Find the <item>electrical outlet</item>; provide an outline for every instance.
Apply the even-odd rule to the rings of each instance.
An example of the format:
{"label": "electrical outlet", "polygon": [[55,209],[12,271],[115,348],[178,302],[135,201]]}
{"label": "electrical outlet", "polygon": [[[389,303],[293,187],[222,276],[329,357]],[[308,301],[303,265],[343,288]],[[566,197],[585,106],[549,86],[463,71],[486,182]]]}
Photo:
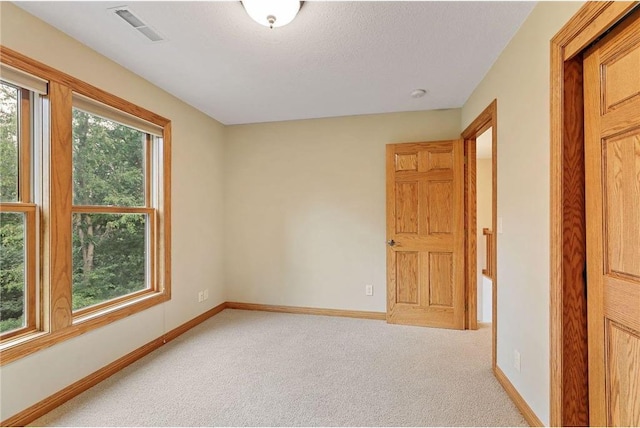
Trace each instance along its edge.
{"label": "electrical outlet", "polygon": [[203,293],[203,299],[206,300],[208,299],[209,295],[209,290],[207,289],[205,289]]}
{"label": "electrical outlet", "polygon": [[373,285],[366,285],[365,288],[365,294],[368,296],[373,296]]}
{"label": "electrical outlet", "polygon": [[518,350],[514,350],[514,367],[518,373],[519,372],[521,371],[521,356],[519,351]]}
{"label": "electrical outlet", "polygon": [[204,293],[203,291],[199,291],[198,294],[198,302],[203,302],[204,298]]}

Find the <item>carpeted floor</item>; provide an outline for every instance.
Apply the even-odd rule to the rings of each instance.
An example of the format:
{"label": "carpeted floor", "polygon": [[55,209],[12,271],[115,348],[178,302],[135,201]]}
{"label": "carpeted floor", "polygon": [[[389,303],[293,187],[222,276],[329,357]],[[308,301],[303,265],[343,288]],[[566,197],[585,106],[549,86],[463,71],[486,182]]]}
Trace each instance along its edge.
{"label": "carpeted floor", "polygon": [[34,422],[36,426],[375,426],[527,426],[525,421],[493,376],[490,367],[491,343],[489,326],[476,331],[457,331],[390,325],[382,321],[232,310],[228,309],[219,314]]}

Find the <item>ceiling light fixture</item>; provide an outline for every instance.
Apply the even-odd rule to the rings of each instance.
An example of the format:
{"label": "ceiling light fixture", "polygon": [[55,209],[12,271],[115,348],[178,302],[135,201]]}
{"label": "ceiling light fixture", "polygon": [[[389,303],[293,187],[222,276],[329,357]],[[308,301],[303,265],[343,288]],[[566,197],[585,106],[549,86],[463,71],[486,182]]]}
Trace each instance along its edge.
{"label": "ceiling light fixture", "polygon": [[281,27],[291,22],[296,16],[301,6],[301,2],[297,0],[242,0],[242,3],[247,13],[252,19],[260,24],[272,28],[277,27]]}

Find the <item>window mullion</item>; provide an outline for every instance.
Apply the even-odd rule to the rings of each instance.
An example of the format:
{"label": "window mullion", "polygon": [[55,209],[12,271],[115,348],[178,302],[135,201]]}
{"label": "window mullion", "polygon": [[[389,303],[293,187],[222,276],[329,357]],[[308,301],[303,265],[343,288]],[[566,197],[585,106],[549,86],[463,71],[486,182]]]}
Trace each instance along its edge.
{"label": "window mullion", "polygon": [[48,268],[49,302],[49,330],[53,332],[69,327],[72,323],[72,265],[71,261],[72,247],[72,227],[71,223],[72,193],[72,92],[70,88],[53,80],[50,84],[50,102],[51,108],[50,127],[51,131],[49,197],[49,225],[47,229],[50,259]]}

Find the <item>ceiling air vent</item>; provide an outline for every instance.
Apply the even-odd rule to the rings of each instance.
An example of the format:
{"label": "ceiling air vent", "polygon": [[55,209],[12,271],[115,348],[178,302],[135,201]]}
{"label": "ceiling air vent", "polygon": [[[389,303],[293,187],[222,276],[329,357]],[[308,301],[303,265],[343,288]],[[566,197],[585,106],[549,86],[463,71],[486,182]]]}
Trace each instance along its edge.
{"label": "ceiling air vent", "polygon": [[109,9],[113,14],[121,19],[136,30],[140,34],[152,42],[158,42],[166,40],[164,37],[138,17],[133,12],[128,6],[121,6],[119,7]]}

